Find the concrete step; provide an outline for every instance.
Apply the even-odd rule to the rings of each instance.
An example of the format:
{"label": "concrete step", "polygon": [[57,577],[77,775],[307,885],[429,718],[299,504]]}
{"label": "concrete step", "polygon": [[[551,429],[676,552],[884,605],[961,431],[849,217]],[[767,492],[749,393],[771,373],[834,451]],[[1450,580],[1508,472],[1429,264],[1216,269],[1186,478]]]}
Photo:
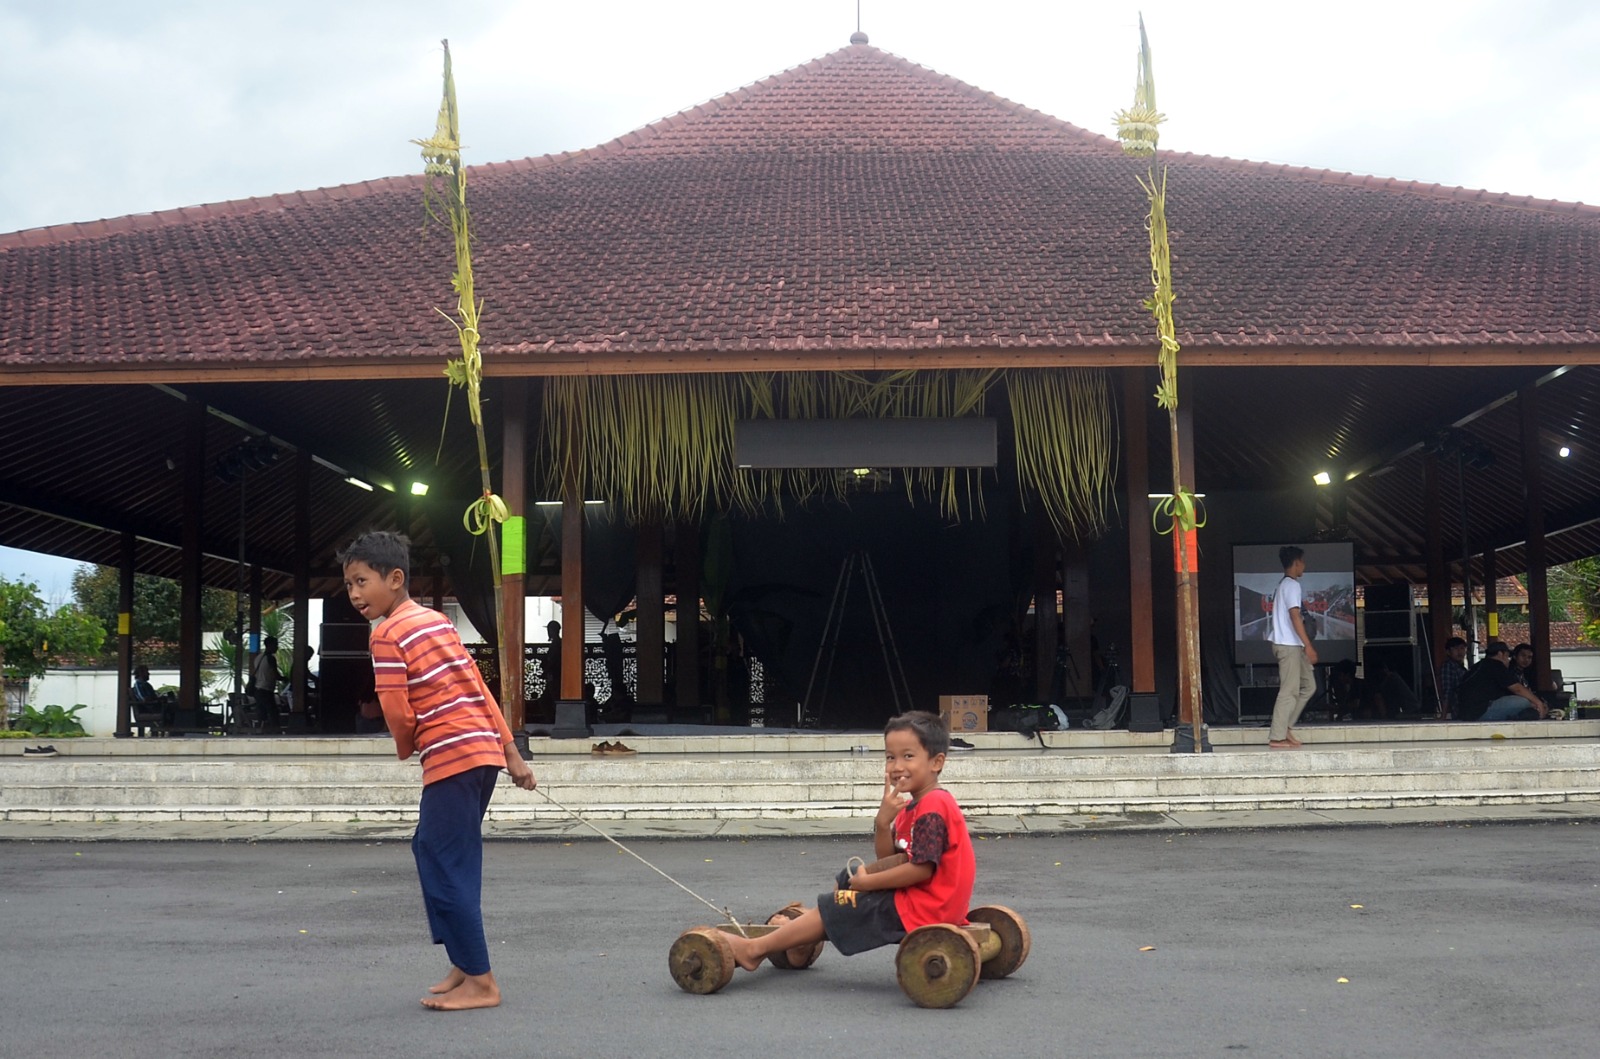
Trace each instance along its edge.
{"label": "concrete step", "polygon": [[[944,780],[972,818],[1275,808],[1340,808],[1600,801],[1600,741],[1550,739],[1548,723],[1534,737],[1452,743],[1310,744],[1306,750],[1279,753],[1244,744],[1205,755],[1173,754],[1151,747],[1077,746],[1064,750],[986,749],[951,756]],[[74,741],[72,752],[53,759],[0,758],[0,820],[414,820],[421,769],[371,752],[372,740],[339,740],[359,745],[346,754],[293,754],[264,744],[297,740],[210,740],[218,757],[203,758],[184,752],[147,757],[87,755],[89,741]],[[877,755],[852,753],[848,740],[832,751],[790,752],[747,736],[728,752],[645,752],[623,759],[554,752],[532,762],[547,796],[591,819],[831,819],[864,816],[882,795]],[[566,812],[542,797],[505,788],[490,811],[492,819],[516,822],[568,819]],[[140,740],[154,745],[187,740]]]}

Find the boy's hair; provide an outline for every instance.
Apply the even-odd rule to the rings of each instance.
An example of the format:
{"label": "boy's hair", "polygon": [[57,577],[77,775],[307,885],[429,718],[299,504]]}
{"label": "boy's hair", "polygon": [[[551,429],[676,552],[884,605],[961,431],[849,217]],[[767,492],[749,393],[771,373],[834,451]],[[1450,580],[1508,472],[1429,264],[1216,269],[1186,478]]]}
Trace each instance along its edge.
{"label": "boy's hair", "polygon": [[1445,642],[1445,648],[1447,651],[1458,647],[1467,647],[1467,642],[1464,638],[1457,636],[1452,636]]}
{"label": "boy's hair", "polygon": [[925,711],[908,711],[889,719],[884,730],[885,736],[894,731],[909,731],[915,734],[930,758],[947,753],[950,745],[950,734],[942,718]]}
{"label": "boy's hair", "polygon": [[1302,558],[1304,554],[1303,549],[1293,545],[1285,545],[1280,548],[1279,553],[1280,562],[1283,569],[1287,570],[1294,562]]}
{"label": "boy's hair", "polygon": [[409,539],[401,534],[388,531],[373,531],[360,535],[336,554],[336,560],[342,568],[353,562],[363,562],[385,577],[393,570],[399,569],[407,582],[409,578]]}

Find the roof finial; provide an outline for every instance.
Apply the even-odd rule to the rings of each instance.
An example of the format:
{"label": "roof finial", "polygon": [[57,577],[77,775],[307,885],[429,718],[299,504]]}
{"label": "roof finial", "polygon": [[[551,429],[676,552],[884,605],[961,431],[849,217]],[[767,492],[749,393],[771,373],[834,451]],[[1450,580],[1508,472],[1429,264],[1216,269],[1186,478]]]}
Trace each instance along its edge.
{"label": "roof finial", "polygon": [[868,37],[861,29],[861,0],[857,0],[857,26],[855,31],[850,38],[851,45],[868,43]]}

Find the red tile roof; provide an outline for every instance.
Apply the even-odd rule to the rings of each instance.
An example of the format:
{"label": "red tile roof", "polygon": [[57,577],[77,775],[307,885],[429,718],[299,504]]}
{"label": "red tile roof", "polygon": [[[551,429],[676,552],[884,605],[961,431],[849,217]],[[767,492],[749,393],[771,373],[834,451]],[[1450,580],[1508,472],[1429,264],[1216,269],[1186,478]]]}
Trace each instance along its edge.
{"label": "red tile roof", "polygon": [[[469,175],[487,355],[619,352],[675,358],[805,350],[1148,350],[1152,328],[1140,305],[1149,284],[1138,164],[1107,139],[861,44],[853,45],[583,152],[474,167]],[[1168,155],[1180,338],[1194,348],[1428,350],[1600,346],[1600,209],[1194,155]],[[0,236],[0,368],[437,358],[455,341],[432,307],[450,303],[448,235],[437,229],[422,238],[421,177],[402,178]]]}

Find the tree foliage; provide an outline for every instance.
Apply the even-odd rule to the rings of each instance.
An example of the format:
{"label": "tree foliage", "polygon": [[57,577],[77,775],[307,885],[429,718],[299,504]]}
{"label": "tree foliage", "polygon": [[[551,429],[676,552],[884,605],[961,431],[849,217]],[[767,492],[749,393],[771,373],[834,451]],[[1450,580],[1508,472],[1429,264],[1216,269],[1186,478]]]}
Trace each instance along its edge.
{"label": "tree foliage", "polygon": [[40,676],[55,662],[96,656],[106,638],[106,626],[75,604],[68,604],[51,611],[39,594],[38,585],[28,581],[10,581],[0,576],[0,673],[7,682],[22,681]]}
{"label": "tree foliage", "polygon": [[[132,636],[141,649],[137,652],[140,663],[158,665],[169,664],[168,653],[175,657],[181,624],[181,584],[175,580],[147,575],[134,575]],[[120,572],[116,567],[86,565],[75,571],[72,580],[72,593],[78,608],[96,618],[109,630],[116,630],[120,604]],[[206,630],[230,627],[234,621],[235,593],[206,587],[202,592],[201,623]],[[112,639],[107,647],[115,647]]]}

